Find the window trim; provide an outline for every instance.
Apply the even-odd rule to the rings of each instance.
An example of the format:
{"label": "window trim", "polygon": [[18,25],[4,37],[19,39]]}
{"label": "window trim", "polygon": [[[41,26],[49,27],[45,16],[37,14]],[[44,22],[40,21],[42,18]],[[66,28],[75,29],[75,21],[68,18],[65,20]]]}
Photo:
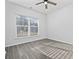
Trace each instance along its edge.
{"label": "window trim", "polygon": [[[38,32],[37,32],[37,35],[31,35],[30,27],[33,27],[33,26],[30,26],[30,20],[31,20],[31,18],[27,18],[28,19],[28,25],[24,27],[28,27],[28,33],[27,36],[17,36],[17,26],[23,26],[23,25],[18,25],[16,24],[16,36],[17,38],[24,38],[24,37],[34,37],[34,36],[39,36],[39,20],[36,20],[37,21],[38,26],[35,26],[35,27],[38,27]],[[18,15],[19,17],[20,15]],[[26,17],[28,17],[27,15]],[[16,21],[16,22],[18,22]],[[17,20],[17,19],[16,20]]]}

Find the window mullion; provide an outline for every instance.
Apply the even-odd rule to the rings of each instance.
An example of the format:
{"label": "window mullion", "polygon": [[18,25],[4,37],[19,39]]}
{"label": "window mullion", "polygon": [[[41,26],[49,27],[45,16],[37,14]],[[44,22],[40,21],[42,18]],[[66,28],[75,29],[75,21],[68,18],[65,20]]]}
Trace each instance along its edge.
{"label": "window mullion", "polygon": [[28,19],[28,36],[30,36],[30,19]]}

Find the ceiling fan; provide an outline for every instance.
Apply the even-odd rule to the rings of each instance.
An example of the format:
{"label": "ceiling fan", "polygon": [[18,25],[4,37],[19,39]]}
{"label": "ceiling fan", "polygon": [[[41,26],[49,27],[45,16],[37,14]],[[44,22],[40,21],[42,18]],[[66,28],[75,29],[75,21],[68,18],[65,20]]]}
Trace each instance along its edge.
{"label": "ceiling fan", "polygon": [[45,5],[45,9],[49,9],[48,8],[47,4],[58,5],[54,2],[48,1],[49,0],[45,0],[43,1],[35,4],[38,5],[44,3]]}

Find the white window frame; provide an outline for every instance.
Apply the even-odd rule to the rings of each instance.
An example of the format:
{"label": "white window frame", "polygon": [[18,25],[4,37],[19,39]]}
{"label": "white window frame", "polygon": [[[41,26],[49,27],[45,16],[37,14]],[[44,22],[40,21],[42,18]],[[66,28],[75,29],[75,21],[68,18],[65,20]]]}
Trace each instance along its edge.
{"label": "white window frame", "polygon": [[[32,37],[32,36],[38,36],[39,35],[39,20],[38,19],[36,20],[38,24],[38,26],[35,26],[35,27],[38,27],[38,32],[37,32],[37,35],[31,35],[31,29],[30,29],[31,26],[30,26],[30,20],[31,20],[31,18],[27,18],[28,19],[28,26],[25,27],[28,27],[28,34],[25,36],[22,35],[22,36],[17,36],[17,37]],[[17,30],[17,26],[22,26],[22,25],[18,25],[16,24],[16,30]],[[25,16],[28,17],[28,16]],[[32,26],[32,27],[34,27]],[[18,15],[19,16],[19,15]],[[23,15],[22,16],[23,16]],[[16,19],[17,20],[17,19]],[[16,32],[17,33],[17,32]],[[16,35],[17,35],[17,34]]]}

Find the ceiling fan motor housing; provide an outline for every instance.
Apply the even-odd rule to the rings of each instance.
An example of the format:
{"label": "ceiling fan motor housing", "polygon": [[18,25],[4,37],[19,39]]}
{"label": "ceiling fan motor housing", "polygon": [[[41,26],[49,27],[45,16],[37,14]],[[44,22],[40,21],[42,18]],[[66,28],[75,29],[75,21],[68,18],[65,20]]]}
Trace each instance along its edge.
{"label": "ceiling fan motor housing", "polygon": [[44,2],[47,2],[49,0],[44,0]]}

